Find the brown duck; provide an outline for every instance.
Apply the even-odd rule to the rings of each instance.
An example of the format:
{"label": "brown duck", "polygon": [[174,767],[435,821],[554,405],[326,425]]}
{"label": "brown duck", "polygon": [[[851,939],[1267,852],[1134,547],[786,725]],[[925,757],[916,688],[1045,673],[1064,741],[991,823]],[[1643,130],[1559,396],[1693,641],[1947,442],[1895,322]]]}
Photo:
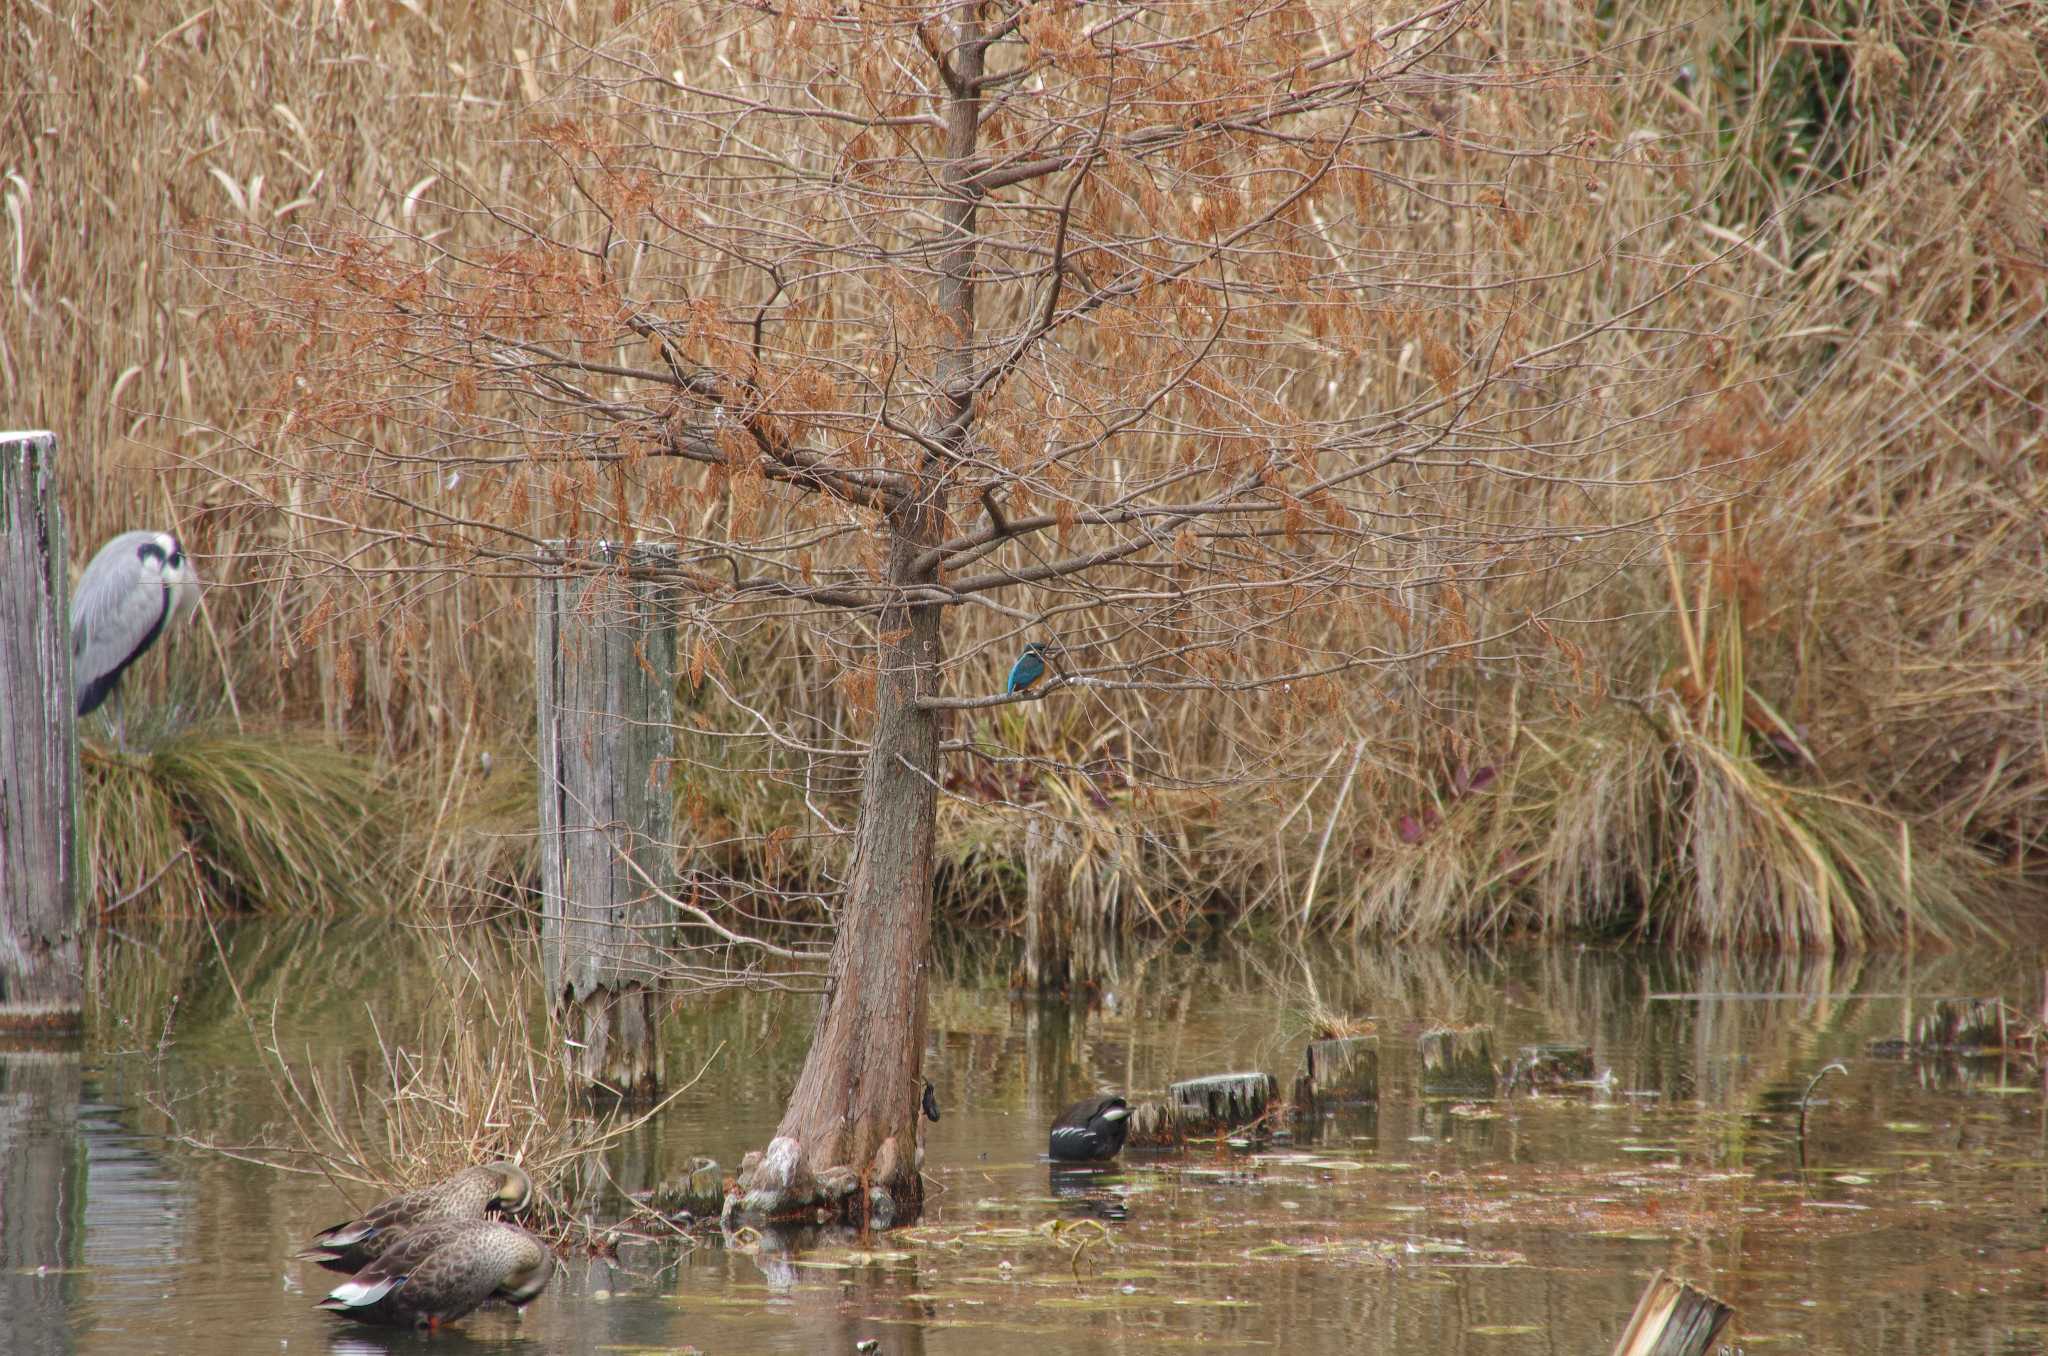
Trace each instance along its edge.
{"label": "brown duck", "polygon": [[332,1270],[353,1274],[372,1262],[405,1233],[416,1226],[446,1221],[478,1221],[492,1210],[516,1214],[532,1203],[533,1187],[529,1175],[516,1164],[502,1161],[469,1168],[442,1182],[388,1199],[357,1218],[321,1231],[297,1256]]}
{"label": "brown duck", "polygon": [[552,1251],[534,1234],[501,1220],[443,1220],[403,1231],[371,1262],[319,1302],[318,1307],[364,1323],[434,1328],[461,1318],[493,1296],[519,1308],[537,1297],[547,1287],[556,1263]]}

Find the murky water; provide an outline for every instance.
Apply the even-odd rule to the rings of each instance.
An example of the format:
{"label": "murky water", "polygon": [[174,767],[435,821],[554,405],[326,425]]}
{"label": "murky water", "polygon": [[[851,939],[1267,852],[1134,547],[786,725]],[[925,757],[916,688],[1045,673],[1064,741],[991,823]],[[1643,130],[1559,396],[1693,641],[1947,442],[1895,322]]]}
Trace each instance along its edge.
{"label": "murky water", "polygon": [[[1014,1000],[1005,956],[956,953],[943,960],[927,1063],[945,1111],[928,1140],[931,1205],[921,1224],[851,1246],[622,1248],[616,1260],[577,1259],[523,1318],[487,1311],[436,1337],[353,1328],[310,1307],[332,1278],[288,1254],[351,1208],[322,1175],[285,1173],[179,1141],[178,1134],[228,1148],[289,1141],[291,1112],[263,1050],[326,1090],[385,1087],[386,1059],[446,985],[444,950],[404,927],[317,930],[262,921],[221,933],[131,933],[102,945],[92,1031],[83,1052],[0,1053],[0,1352],[305,1351],[848,1351],[1071,1354],[1142,1350],[1439,1353],[1606,1352],[1651,1272],[1669,1268],[1737,1307],[1730,1345],[1749,1351],[2039,1352],[2048,1341],[2048,1100],[2031,1066],[1901,1061],[1868,1053],[1933,994],[1997,994],[2029,1013],[2041,1005],[2042,957],[2026,951],[1905,961],[1735,960],[1587,950],[1322,952],[1309,965],[1235,939],[1205,956],[1167,950],[1130,957],[1095,1009]],[[1129,1154],[1113,1172],[1054,1172],[1041,1158],[1053,1114],[1097,1087],[1155,1091],[1174,1078],[1261,1067],[1288,1081],[1299,1063],[1310,1006],[1374,1020],[1381,1043],[1381,1100],[1258,1153]],[[703,1153],[730,1165],[771,1132],[808,1033],[809,999],[734,993],[677,1017],[670,1065],[705,1077],[607,1160],[622,1188],[652,1186]],[[1414,1034],[1444,1021],[1493,1024],[1497,1057],[1535,1041],[1586,1041],[1607,1088],[1466,1104],[1420,1097]],[[1796,1098],[1814,1072],[1837,1058],[1850,1067],[1815,1094],[1801,1173]],[[361,1127],[382,1152],[386,1127]]]}

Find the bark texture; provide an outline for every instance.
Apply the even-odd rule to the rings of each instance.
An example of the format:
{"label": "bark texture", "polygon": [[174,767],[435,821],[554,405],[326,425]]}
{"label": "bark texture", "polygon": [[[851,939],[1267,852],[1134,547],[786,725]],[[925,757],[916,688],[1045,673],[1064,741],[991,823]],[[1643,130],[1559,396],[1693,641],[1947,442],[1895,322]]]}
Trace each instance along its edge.
{"label": "bark texture", "polygon": [[[940,739],[939,713],[919,703],[936,692],[943,655],[941,607],[898,600],[883,608],[879,619],[875,725],[855,833],[855,860],[835,938],[827,989],[808,1055],[775,1140],[755,1171],[745,1178],[747,1210],[758,1215],[785,1215],[812,1206],[881,1226],[912,1219],[922,1208],[921,1108]],[[974,416],[976,212],[982,191],[969,179],[979,137],[986,40],[977,5],[955,10],[942,76],[949,91],[938,305],[953,341],[937,361],[925,454],[889,517],[888,581],[903,595],[931,582],[917,562],[945,536],[947,467],[969,436]],[[849,1176],[857,1176],[863,1191],[842,1192]]]}
{"label": "bark texture", "polygon": [[[919,1133],[932,893],[939,739],[937,713],[917,705],[925,684],[937,675],[940,655],[939,609],[927,606],[891,608],[885,612],[874,739],[863,782],[853,873],[836,935],[825,998],[805,1064],[777,1135],[796,1142],[814,1180],[835,1167],[850,1167],[867,1181],[869,1213],[905,1220],[921,1208]],[[779,1200],[764,1193],[753,1207],[771,1215],[811,1203],[800,1188]],[[919,544],[905,540],[892,553],[892,571],[908,566]]]}
{"label": "bark texture", "polygon": [[634,567],[673,562],[658,548],[634,547],[615,571],[543,580],[535,608],[543,887],[542,934],[546,983],[568,1042],[564,1051],[574,1080],[586,1087],[638,1098],[657,1091],[663,1074],[658,1018],[665,999],[662,978],[673,907],[660,891],[674,891],[673,797],[667,780],[674,750],[672,722],[677,666],[671,586],[633,574]]}
{"label": "bark texture", "polygon": [[76,917],[74,791],[76,774],[65,539],[56,490],[55,439],[50,433],[0,433],[0,1030],[69,1030],[80,1023],[82,985]]}

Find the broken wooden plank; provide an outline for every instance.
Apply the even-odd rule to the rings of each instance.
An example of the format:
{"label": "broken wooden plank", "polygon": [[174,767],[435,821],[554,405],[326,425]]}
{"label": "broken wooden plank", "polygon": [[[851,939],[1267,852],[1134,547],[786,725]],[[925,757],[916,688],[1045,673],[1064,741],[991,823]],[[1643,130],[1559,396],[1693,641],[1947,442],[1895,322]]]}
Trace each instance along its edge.
{"label": "broken wooden plank", "polygon": [[1732,1317],[1734,1310],[1705,1292],[1658,1271],[1650,1280],[1613,1350],[1613,1356],[1706,1356]]}

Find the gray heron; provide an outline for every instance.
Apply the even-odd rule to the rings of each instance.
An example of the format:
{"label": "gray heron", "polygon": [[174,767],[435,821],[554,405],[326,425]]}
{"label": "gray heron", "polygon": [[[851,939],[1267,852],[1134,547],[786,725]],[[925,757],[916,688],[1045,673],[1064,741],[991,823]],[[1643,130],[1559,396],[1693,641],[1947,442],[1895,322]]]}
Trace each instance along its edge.
{"label": "gray heron", "polygon": [[[114,694],[126,670],[159,639],[166,629],[196,608],[200,585],[175,536],[163,532],[131,531],[117,535],[100,548],[83,572],[71,606],[73,676],[79,717],[90,714]],[[121,744],[125,750],[125,711],[118,724]]]}

